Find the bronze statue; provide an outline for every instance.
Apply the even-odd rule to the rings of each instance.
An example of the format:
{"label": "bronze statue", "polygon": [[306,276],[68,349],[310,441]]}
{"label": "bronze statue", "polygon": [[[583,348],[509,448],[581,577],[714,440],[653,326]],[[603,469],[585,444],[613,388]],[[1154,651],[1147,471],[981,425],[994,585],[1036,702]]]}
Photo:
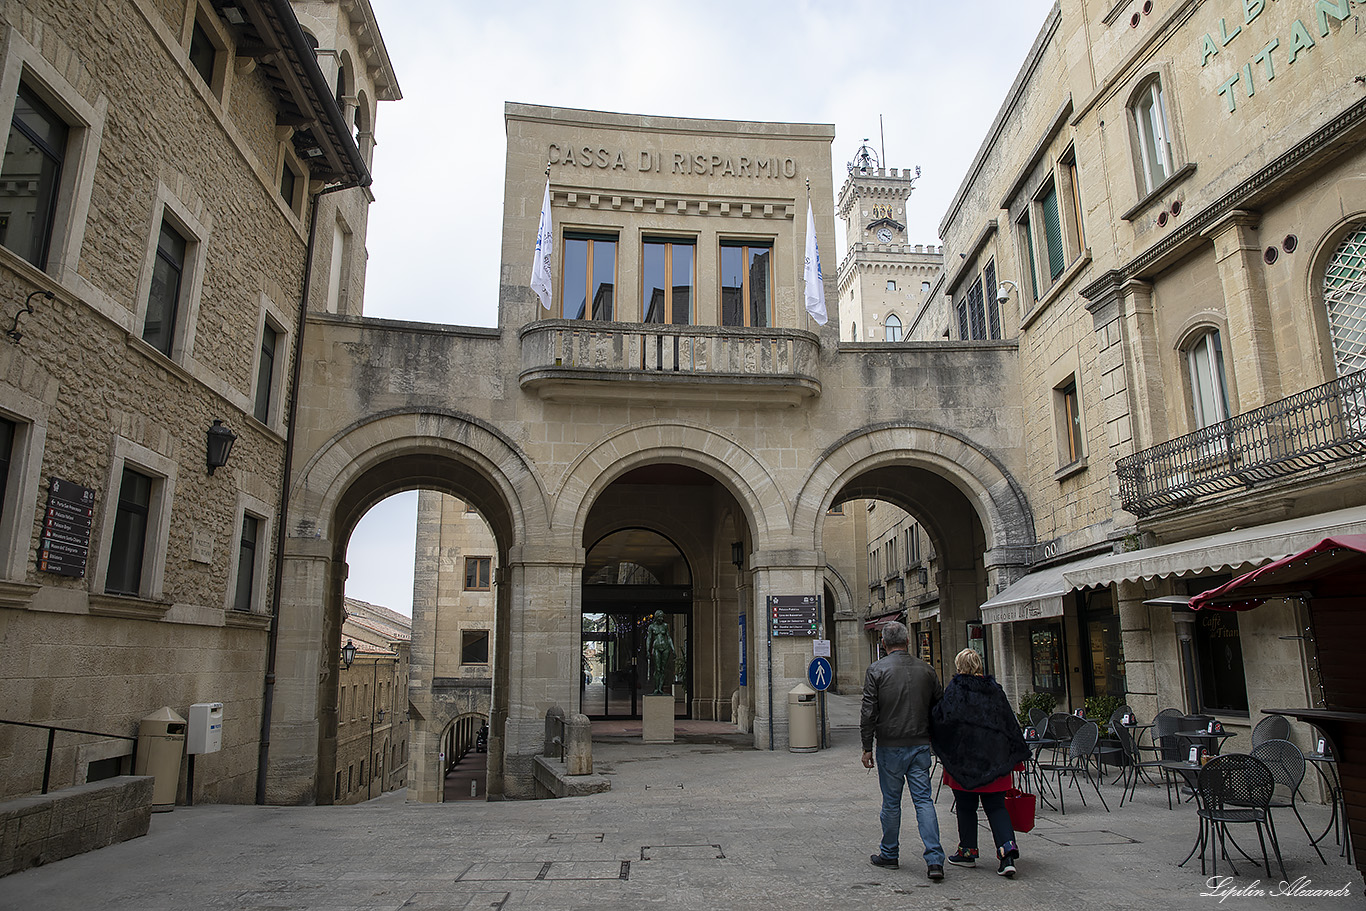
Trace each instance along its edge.
{"label": "bronze statue", "polygon": [[663,610],[657,610],[647,626],[645,643],[650,662],[649,666],[653,688],[652,695],[666,694],[666,687],[671,694],[674,675],[674,664],[675,648]]}

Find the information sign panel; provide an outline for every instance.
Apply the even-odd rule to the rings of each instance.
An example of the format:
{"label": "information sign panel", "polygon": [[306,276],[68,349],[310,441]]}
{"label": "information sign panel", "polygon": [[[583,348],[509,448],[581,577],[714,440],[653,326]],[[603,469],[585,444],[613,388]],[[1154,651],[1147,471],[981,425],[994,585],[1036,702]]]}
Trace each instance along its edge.
{"label": "information sign panel", "polygon": [[772,624],[772,635],[777,636],[816,637],[818,633],[819,617],[819,598],[814,595],[798,595],[796,596],[770,596],[768,600]]}
{"label": "information sign panel", "polygon": [[49,498],[45,509],[37,560],[39,571],[80,578],[84,576],[88,559],[95,495],[93,490],[53,476],[49,485]]}

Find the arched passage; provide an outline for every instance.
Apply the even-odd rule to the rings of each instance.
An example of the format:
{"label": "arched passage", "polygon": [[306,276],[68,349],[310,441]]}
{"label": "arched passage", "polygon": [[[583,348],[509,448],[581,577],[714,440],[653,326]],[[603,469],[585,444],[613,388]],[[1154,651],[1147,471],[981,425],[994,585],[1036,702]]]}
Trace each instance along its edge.
{"label": "arched passage", "polygon": [[[456,496],[476,506],[494,534],[500,567],[511,566],[513,550],[535,529],[545,529],[544,496],[531,466],[511,444],[489,426],[457,414],[391,412],[354,423],[321,446],[305,464],[292,491],[290,520],[283,567],[272,744],[289,760],[272,762],[268,771],[268,796],[273,802],[304,803],[328,800],[337,727],[335,693],[347,541],[357,522],[371,506],[395,492],[424,488]],[[501,735],[510,696],[504,671],[509,662],[494,660],[504,679],[494,679],[490,749],[491,785],[499,786],[502,774]],[[422,705],[412,704],[412,770],[415,775],[441,732],[427,730]],[[433,667],[433,644],[415,635],[412,656],[413,679],[422,682],[423,669]],[[499,628],[506,631],[509,608],[506,585],[498,585],[497,614]],[[435,607],[414,602],[414,632],[422,626],[421,612]],[[495,649],[500,659],[507,651],[508,635],[495,635]]]}

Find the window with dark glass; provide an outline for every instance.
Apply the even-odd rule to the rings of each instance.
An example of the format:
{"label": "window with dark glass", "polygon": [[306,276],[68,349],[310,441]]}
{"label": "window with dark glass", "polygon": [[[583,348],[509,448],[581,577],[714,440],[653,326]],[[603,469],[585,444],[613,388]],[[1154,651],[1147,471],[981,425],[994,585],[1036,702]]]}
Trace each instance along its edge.
{"label": "window with dark glass", "polygon": [[1246,714],[1249,709],[1237,613],[1232,611],[1202,610],[1197,612],[1194,634],[1201,708],[1204,712],[1235,713]]}
{"label": "window with dark glass", "polygon": [[265,423],[269,421],[278,334],[274,327],[267,321],[263,327],[256,391],[253,413],[257,420]]}
{"label": "window with dark glass", "polygon": [[462,630],[461,664],[489,664],[489,632],[485,630]]}
{"label": "window with dark glass", "polygon": [[721,325],[728,326],[766,327],[770,326],[772,251],[772,245],[723,242],[721,246]]}
{"label": "window with dark glass", "polygon": [[1032,222],[1027,212],[1018,223],[1022,236],[1020,240],[1024,247],[1025,257],[1029,264],[1032,296],[1032,300],[1037,301],[1039,297],[1039,285],[1037,273]]}
{"label": "window with dark glass", "polygon": [[695,248],[691,241],[679,240],[648,240],[644,243],[643,258],[643,288],[644,322],[683,325],[691,325],[694,278]]}
{"label": "window with dark glass", "polygon": [[1086,592],[1080,618],[1083,654],[1082,661],[1084,692],[1086,696],[1108,695],[1123,698],[1126,694],[1125,658],[1123,652],[1119,618],[1108,589]]}
{"label": "window with dark glass", "polygon": [[189,61],[196,72],[200,75],[206,86],[212,87],[217,50],[203,26],[197,19],[193,25],[189,57]]}
{"label": "window with dark glass", "polygon": [[491,557],[467,557],[465,567],[465,583],[464,588],[467,590],[486,591],[490,589],[490,577]]}
{"label": "window with dark glass", "polygon": [[289,162],[285,160],[282,164],[281,172],[280,193],[282,198],[292,210],[295,206],[296,194],[299,177]]}
{"label": "window with dark glass", "polygon": [[994,259],[989,261],[983,271],[984,299],[987,321],[987,338],[994,339],[1002,338],[1000,307],[996,294],[997,280]]}
{"label": "window with dark glass", "polygon": [[248,514],[244,515],[239,547],[239,556],[233,609],[241,611],[251,611],[254,592],[259,519]]}
{"label": "window with dark glass", "polygon": [[172,352],[187,249],[187,241],[163,219],[158,240],[142,338],[169,357]]}
{"label": "window with dark glass", "polygon": [[45,269],[54,223],[63,164],[68,144],[69,126],[22,83],[18,89],[12,123],[0,172],[0,179],[6,188],[4,214],[0,221],[0,243],[39,269]]}
{"label": "window with dark glass", "polygon": [[1035,692],[1045,692],[1060,696],[1065,693],[1064,666],[1066,662],[1062,639],[1062,630],[1060,622],[1034,625],[1030,629],[1031,669],[1032,685]]}
{"label": "window with dark glass", "polygon": [[125,466],[122,473],[117,502],[105,591],[112,594],[137,595],[141,592],[142,573],[149,518],[153,479]]}
{"label": "window with dark glass", "polygon": [[1079,252],[1085,248],[1085,231],[1079,185],[1079,175],[1074,148],[1069,148],[1060,162],[1063,171],[1066,175],[1071,215],[1069,238],[1075,245]]}
{"label": "window with dark glass", "polygon": [[16,423],[0,418],[0,517],[3,516],[4,509],[14,445],[18,429]]}
{"label": "window with dark glass", "polygon": [[615,236],[566,233],[564,240],[561,312],[565,319],[588,319],[609,321],[613,319],[617,242]]}

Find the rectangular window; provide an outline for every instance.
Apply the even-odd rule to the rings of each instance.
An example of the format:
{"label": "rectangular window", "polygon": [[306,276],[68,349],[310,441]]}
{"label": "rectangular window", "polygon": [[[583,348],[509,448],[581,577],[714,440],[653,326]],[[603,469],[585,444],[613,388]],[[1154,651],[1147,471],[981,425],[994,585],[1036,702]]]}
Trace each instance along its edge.
{"label": "rectangular window", "polygon": [[1037,273],[1032,224],[1027,212],[1018,223],[1023,235],[1021,239],[1025,248],[1025,257],[1029,264],[1031,282],[1032,300],[1036,302],[1039,298],[1039,285]]}
{"label": "rectangular window", "polygon": [[239,553],[234,604],[234,610],[251,611],[254,591],[257,556],[257,542],[260,522],[259,518],[249,515],[244,515],[239,547]]}
{"label": "rectangular window", "polygon": [[276,350],[279,333],[267,320],[263,327],[258,368],[257,383],[253,415],[263,423],[269,423],[274,378]]}
{"label": "rectangular window", "polygon": [[296,197],[297,187],[300,180],[299,176],[290,163],[286,160],[282,162],[280,184],[280,195],[292,211],[296,208]]}
{"label": "rectangular window", "polygon": [[769,327],[770,323],[772,245],[751,245],[724,241],[721,246],[721,325],[729,326]]}
{"label": "rectangular window", "polygon": [[1064,667],[1066,660],[1062,642],[1062,631],[1061,624],[1056,622],[1035,625],[1030,628],[1031,672],[1033,689],[1037,692],[1062,696],[1065,691]]}
{"label": "rectangular window", "polygon": [[1150,192],[1162,184],[1172,174],[1172,152],[1161,83],[1155,78],[1134,103],[1132,110],[1137,136],[1144,192]]}
{"label": "rectangular window", "polygon": [[0,419],[0,517],[3,517],[8,487],[10,467],[13,456],[13,450],[18,428],[15,423],[5,419]]}
{"label": "rectangular window", "polygon": [[695,247],[691,241],[647,240],[644,244],[642,298],[644,309],[644,322],[678,325],[690,325],[692,321],[692,308],[694,280]]}
{"label": "rectangular window", "polygon": [[489,630],[462,630],[462,641],[461,664],[480,664],[485,665],[489,663]]}
{"label": "rectangular window", "polygon": [[112,594],[137,595],[141,592],[142,573],[152,491],[154,482],[152,478],[126,467],[123,471],[119,490],[105,591]]}
{"label": "rectangular window", "polygon": [[1063,456],[1065,465],[1070,465],[1080,460],[1083,456],[1079,395],[1077,385],[1074,379],[1055,390],[1058,397],[1062,427]]}
{"label": "rectangular window", "polygon": [[1060,163],[1066,177],[1067,189],[1070,200],[1071,217],[1069,227],[1069,237],[1078,253],[1085,249],[1085,235],[1079,186],[1079,175],[1074,148],[1069,148]]}
{"label": "rectangular window", "polygon": [[982,282],[979,278],[970,285],[966,297],[970,334],[964,338],[977,339],[985,339],[987,335],[986,320]]}
{"label": "rectangular window", "polygon": [[983,283],[985,291],[985,305],[987,316],[987,337],[991,339],[1002,339],[1002,331],[1000,307],[996,292],[997,284],[996,268],[993,260],[988,261],[983,273]]}
{"label": "rectangular window", "polygon": [[354,766],[349,764],[347,772],[347,789],[348,793],[354,789],[354,782],[353,780]]}
{"label": "rectangular window", "polygon": [[480,591],[490,591],[490,577],[491,557],[467,557],[465,567],[465,590]]}
{"label": "rectangular window", "polygon": [[609,321],[613,319],[617,242],[615,236],[581,235],[566,233],[564,240],[561,316],[567,319],[588,319]]}
{"label": "rectangular window", "polygon": [[1192,405],[1196,428],[1203,428],[1225,421],[1229,415],[1229,407],[1221,342],[1218,331],[1213,330],[1203,333],[1187,353],[1192,392]]}
{"label": "rectangular window", "polygon": [[956,314],[959,332],[959,338],[965,340],[971,338],[971,334],[968,311],[967,295],[960,298],[956,305]]}
{"label": "rectangular window", "polygon": [[886,290],[889,291],[893,291],[893,292],[897,290],[896,283],[894,280],[888,280],[886,283]]}
{"label": "rectangular window", "polygon": [[214,81],[214,73],[217,49],[197,18],[193,25],[189,55],[189,61],[194,70],[199,74],[206,86],[212,88]]}
{"label": "rectangular window", "polygon": [[142,339],[169,357],[172,353],[188,242],[163,219],[157,245]]}
{"label": "rectangular window", "polygon": [[1249,709],[1237,612],[1231,611],[1204,610],[1196,612],[1195,642],[1201,709],[1206,712],[1247,714]]}
{"label": "rectangular window", "polygon": [[0,243],[39,269],[45,269],[55,220],[63,163],[66,155],[69,133],[68,125],[21,82],[18,89],[13,118],[0,174],[5,189],[6,211],[0,223]]}
{"label": "rectangular window", "polygon": [[1049,270],[1050,281],[1056,280],[1065,269],[1066,261],[1056,188],[1054,184],[1050,183],[1047,190],[1039,199],[1039,205],[1042,211],[1045,229],[1046,251]]}

